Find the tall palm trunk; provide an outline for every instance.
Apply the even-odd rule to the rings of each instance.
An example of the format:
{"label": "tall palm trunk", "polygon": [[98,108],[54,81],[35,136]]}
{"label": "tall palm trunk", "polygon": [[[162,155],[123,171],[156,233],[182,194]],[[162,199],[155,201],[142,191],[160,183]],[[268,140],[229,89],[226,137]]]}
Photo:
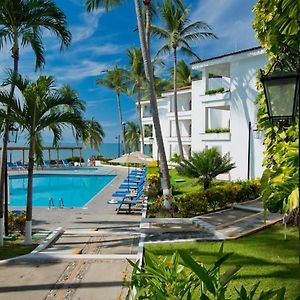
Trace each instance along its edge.
{"label": "tall palm trunk", "polygon": [[27,197],[26,210],[26,218],[25,235],[25,239],[24,244],[28,245],[32,244],[32,204],[33,184],[33,178],[34,158],[35,138],[33,134],[30,139],[29,152],[28,173]]}
{"label": "tall palm trunk", "polygon": [[179,123],[178,114],[177,95],[177,54],[176,47],[173,48],[174,60],[173,64],[174,63],[173,67],[174,71],[173,78],[174,99],[174,106],[175,118],[175,122],[177,138],[178,142],[179,152],[181,159],[184,159],[184,156],[182,143],[180,130]]}
{"label": "tall palm trunk", "polygon": [[145,30],[146,44],[149,52],[150,50],[150,34],[151,16],[151,0],[144,0],[143,2],[146,8],[145,21]]}
{"label": "tall palm trunk", "polygon": [[164,146],[160,123],[158,112],[157,103],[155,93],[154,83],[153,72],[152,66],[150,58],[150,52],[147,47],[145,35],[145,31],[140,4],[140,0],[135,0],[135,5],[139,34],[140,41],[143,59],[146,78],[149,94],[150,102],[152,110],[152,114],[156,137],[158,147],[160,156],[160,166],[162,177],[161,181],[164,197],[164,206],[168,209],[170,209],[170,202],[168,197],[171,193],[170,186],[170,181],[169,177],[167,161]]}
{"label": "tall palm trunk", "polygon": [[120,93],[118,92],[116,92],[117,102],[119,117],[120,127],[122,140],[123,150],[125,154],[126,152],[126,148],[125,133],[123,129],[123,120],[121,107],[120,98]]}
{"label": "tall palm trunk", "polygon": [[[3,208],[5,196],[5,184],[7,184],[7,147],[9,135],[9,127],[10,125],[8,120],[6,119],[4,124],[3,143],[2,148],[1,163],[0,186],[0,247],[4,246],[3,245],[4,225],[4,213]],[[12,48],[13,66],[13,76],[16,78],[18,74],[19,50],[18,41],[18,36],[16,33],[14,41],[14,44]],[[10,93],[9,97],[12,99],[14,95],[15,87],[14,80],[11,85]],[[7,107],[7,114],[9,114],[9,107]]]}
{"label": "tall palm trunk", "polygon": [[140,88],[138,85],[137,96],[137,110],[139,118],[140,135],[141,137],[141,153],[143,153],[145,152],[144,137],[144,133],[142,121],[141,106],[141,93]]}

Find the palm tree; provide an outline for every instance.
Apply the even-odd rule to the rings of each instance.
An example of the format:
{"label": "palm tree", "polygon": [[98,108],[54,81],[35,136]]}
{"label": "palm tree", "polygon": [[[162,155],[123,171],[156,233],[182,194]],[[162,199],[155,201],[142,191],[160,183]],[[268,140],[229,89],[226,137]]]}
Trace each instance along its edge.
{"label": "palm tree", "polygon": [[100,123],[93,118],[89,120],[86,120],[87,132],[87,136],[83,142],[84,142],[84,145],[89,145],[90,148],[99,151],[99,146],[103,141],[104,136],[105,138],[105,134],[102,127]]}
{"label": "palm tree", "polygon": [[[134,0],[137,20],[138,25],[138,29],[140,42],[144,65],[146,80],[148,88],[148,93],[152,110],[153,122],[155,128],[156,138],[157,143],[160,155],[160,171],[162,175],[161,178],[161,183],[164,194],[164,205],[168,210],[171,206],[169,201],[170,197],[167,197],[171,194],[170,183],[170,179],[169,175],[166,155],[163,140],[159,118],[156,98],[154,80],[153,71],[153,67],[151,62],[150,51],[147,42],[145,30],[145,24],[143,20],[140,0]],[[119,5],[125,1],[119,0],[86,0],[87,10],[90,11],[102,5],[107,9],[114,5]],[[151,4],[151,0],[149,0],[149,5]]]}
{"label": "palm tree", "polygon": [[182,53],[189,56],[193,56],[199,59],[199,58],[192,50],[189,44],[191,42],[199,39],[210,38],[217,38],[213,33],[208,31],[211,29],[206,23],[199,21],[191,23],[191,22],[188,18],[190,11],[190,7],[184,7],[182,3],[178,0],[175,4],[173,0],[165,0],[160,9],[161,19],[162,17],[163,27],[151,26],[151,32],[160,39],[166,40],[166,44],[161,47],[157,52],[157,56],[164,54],[169,54],[173,51],[173,65],[174,73],[173,78],[174,100],[175,123],[179,149],[179,153],[182,158],[184,158],[183,149],[180,131],[178,118],[177,95],[177,52],[179,48]]}
{"label": "palm tree", "polygon": [[28,180],[26,214],[25,244],[32,244],[32,199],[33,177],[33,170],[35,158],[40,161],[42,157],[42,133],[46,128],[53,132],[53,146],[57,145],[62,136],[62,132],[65,127],[73,127],[76,131],[77,137],[86,138],[86,124],[79,112],[75,113],[66,110],[66,106],[72,107],[76,110],[78,103],[77,99],[67,98],[62,97],[60,93],[54,88],[54,78],[41,76],[34,83],[27,80],[22,80],[20,75],[15,83],[21,92],[23,97],[22,101],[2,92],[0,94],[0,101],[11,108],[8,116],[2,108],[0,115],[6,116],[10,123],[17,123],[20,127],[21,131],[27,134],[29,149]]}
{"label": "palm tree", "polygon": [[96,82],[99,85],[103,85],[110,89],[114,90],[116,95],[118,110],[121,136],[122,138],[123,148],[126,154],[126,149],[124,133],[122,122],[123,124],[123,121],[122,112],[120,99],[121,93],[127,93],[128,91],[128,85],[129,81],[128,78],[128,74],[126,70],[122,68],[120,68],[116,65],[112,70],[107,71],[106,76],[107,77],[97,79]]}
{"label": "palm tree", "polygon": [[[193,77],[193,71],[190,65],[186,64],[187,63],[183,60],[179,60],[177,64],[177,84],[176,86],[177,88],[182,87],[189,86],[192,84],[192,80],[195,79],[199,79],[199,76],[195,75]],[[174,67],[171,67],[170,70],[170,78],[171,76],[173,83],[174,81]]]}
{"label": "palm tree", "polygon": [[230,154],[228,153],[222,157],[216,148],[211,148],[198,152],[194,152],[188,160],[181,160],[176,168],[180,175],[196,178],[199,178],[199,181],[203,182],[204,185],[204,189],[208,189],[212,180],[220,174],[226,173],[235,168],[235,164],[231,162]]}
{"label": "palm tree", "polygon": [[133,122],[128,122],[126,127],[125,130],[125,134],[126,144],[128,147],[130,152],[137,151],[138,151],[139,146],[138,148],[140,137],[140,130],[138,125]]}
{"label": "palm tree", "polygon": [[142,121],[141,106],[141,93],[142,85],[145,79],[145,75],[144,71],[142,53],[140,49],[141,48],[133,48],[132,50],[128,49],[127,52],[129,59],[130,69],[129,74],[130,72],[130,77],[133,82],[133,85],[132,92],[137,94],[137,101],[136,105],[139,121],[140,132],[141,142],[141,152],[144,153],[144,137]]}
{"label": "palm tree", "polygon": [[[57,7],[53,0],[2,0],[0,7],[0,50],[5,44],[9,43],[12,45],[11,50],[13,61],[13,73],[16,79],[18,77],[19,59],[19,47],[25,47],[30,46],[34,52],[36,58],[35,69],[42,67],[45,62],[42,35],[45,29],[57,36],[61,42],[61,49],[71,44],[71,34],[67,29],[66,15]],[[0,246],[3,246],[3,232],[2,228],[3,212],[4,188],[6,179],[6,162],[9,124],[6,119],[4,126],[0,181]],[[15,85],[12,83],[10,90],[10,98],[14,96]]]}

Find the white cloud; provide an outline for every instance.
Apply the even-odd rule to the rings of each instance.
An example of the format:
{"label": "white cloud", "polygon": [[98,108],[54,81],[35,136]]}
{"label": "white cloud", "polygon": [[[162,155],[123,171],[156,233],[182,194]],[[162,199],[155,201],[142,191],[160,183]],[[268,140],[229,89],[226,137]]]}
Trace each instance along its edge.
{"label": "white cloud", "polygon": [[104,12],[104,9],[100,9],[90,13],[89,14],[85,13],[80,14],[80,16],[79,20],[82,25],[78,26],[73,26],[69,29],[72,33],[73,38],[72,39],[73,43],[74,43],[85,40],[90,37],[95,33],[98,28],[99,21],[100,17]]}

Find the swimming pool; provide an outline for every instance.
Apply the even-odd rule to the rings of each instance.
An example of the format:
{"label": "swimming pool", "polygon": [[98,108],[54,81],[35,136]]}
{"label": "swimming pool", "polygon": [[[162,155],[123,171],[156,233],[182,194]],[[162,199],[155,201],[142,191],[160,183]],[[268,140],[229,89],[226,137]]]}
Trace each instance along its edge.
{"label": "swimming pool", "polygon": [[[33,207],[49,207],[49,198],[52,198],[54,203],[54,207],[59,207],[59,198],[62,198],[65,207],[82,207],[90,200],[101,190],[108,184],[110,183],[115,176],[111,175],[102,175],[58,174],[34,174],[33,183]],[[10,176],[10,206],[26,206],[27,190],[27,175],[17,175],[15,176]]]}

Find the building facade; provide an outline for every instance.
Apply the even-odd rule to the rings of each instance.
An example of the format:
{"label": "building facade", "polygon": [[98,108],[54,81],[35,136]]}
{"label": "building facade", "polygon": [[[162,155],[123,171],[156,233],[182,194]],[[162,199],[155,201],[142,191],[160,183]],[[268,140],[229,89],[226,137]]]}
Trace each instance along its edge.
{"label": "building facade", "polygon": [[[256,116],[257,108],[255,101],[258,94],[256,87],[256,80],[259,69],[265,67],[267,59],[263,49],[257,47],[224,55],[193,63],[192,68],[201,72],[202,76],[201,80],[193,81],[191,86],[178,89],[178,110],[180,129],[185,156],[189,157],[192,152],[199,151],[207,148],[216,147],[223,156],[229,152],[237,167],[228,174],[224,174],[221,178],[234,180],[260,177],[263,170],[262,164],[264,147],[262,134],[256,130]],[[175,125],[173,91],[163,93],[161,98],[157,99],[160,119],[167,159],[170,160],[174,153],[179,153]],[[145,134],[145,144],[152,144],[153,154],[155,160],[159,155],[155,138],[150,105],[148,101],[143,101],[142,106],[143,123]]]}

